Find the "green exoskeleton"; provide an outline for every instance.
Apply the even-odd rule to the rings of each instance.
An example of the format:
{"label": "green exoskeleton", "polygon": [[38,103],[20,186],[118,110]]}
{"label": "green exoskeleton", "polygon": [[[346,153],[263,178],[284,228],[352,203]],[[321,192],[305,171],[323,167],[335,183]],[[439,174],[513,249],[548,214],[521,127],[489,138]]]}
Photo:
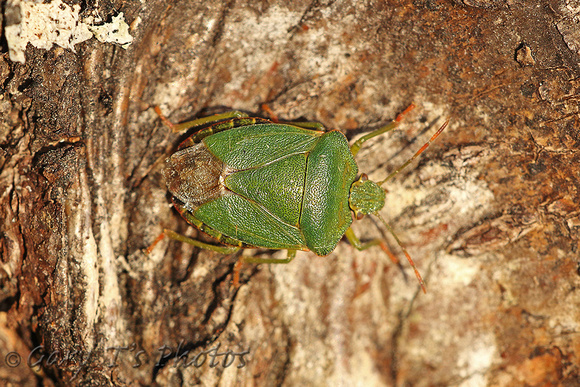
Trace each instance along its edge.
{"label": "green exoskeleton", "polygon": [[333,251],[344,235],[356,249],[362,250],[378,245],[391,256],[384,240],[376,239],[362,244],[350,227],[354,215],[358,220],[369,213],[379,218],[399,244],[415,272],[424,292],[424,283],[411,257],[391,228],[378,213],[385,204],[385,191],[380,187],[413,161],[446,127],[447,121],[419,151],[381,182],[368,181],[366,174],[360,174],[354,158],[365,141],[397,128],[405,113],[412,109],[412,104],[391,123],[367,134],[349,146],[346,137],[338,130],[325,131],[320,123],[276,123],[262,118],[250,118],[246,114],[236,111],[203,118],[176,125],[172,124],[156,109],[162,120],[176,132],[198,127],[202,128],[186,139],[166,161],[162,172],[173,198],[174,207],[188,222],[225,245],[221,246],[204,243],[166,229],[150,250],[163,235],[202,248],[226,254],[232,253],[241,248],[286,249],[287,259],[267,259],[245,258],[245,262],[266,263],[289,263],[294,257],[297,250],[309,250],[322,257]]}

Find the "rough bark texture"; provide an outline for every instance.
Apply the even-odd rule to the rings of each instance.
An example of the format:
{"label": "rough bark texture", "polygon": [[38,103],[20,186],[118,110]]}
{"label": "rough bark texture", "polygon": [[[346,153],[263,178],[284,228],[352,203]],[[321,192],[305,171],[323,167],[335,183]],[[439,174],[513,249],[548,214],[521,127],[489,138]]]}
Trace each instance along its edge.
{"label": "rough bark texture", "polygon": [[[580,381],[580,285],[578,248],[580,224],[580,54],[579,6],[571,1],[258,1],[128,1],[82,2],[82,16],[97,11],[105,20],[123,11],[135,40],[127,50],[92,39],[76,46],[76,52],[58,47],[47,51],[28,46],[25,64],[11,62],[5,38],[0,39],[0,350],[0,379],[19,385],[262,385],[513,386],[578,385]],[[403,257],[405,276],[377,249],[358,252],[345,242],[326,258],[303,252],[290,265],[243,266],[238,290],[231,285],[236,257],[202,251],[164,239],[149,256],[142,252],[165,227],[209,241],[184,222],[172,208],[156,161],[176,146],[180,138],[165,128],[152,109],[157,104],[174,123],[233,107],[267,117],[263,103],[281,119],[309,119],[343,130],[350,139],[388,122],[413,101],[417,106],[398,130],[367,143],[357,157],[360,169],[377,181],[412,155],[448,117],[451,125],[414,164],[388,183],[387,203],[382,212],[408,248],[428,283],[428,294],[422,294]],[[382,225],[365,218],[352,227],[365,240],[379,236]],[[38,366],[26,365],[31,351]],[[272,251],[245,251],[269,257]]]}

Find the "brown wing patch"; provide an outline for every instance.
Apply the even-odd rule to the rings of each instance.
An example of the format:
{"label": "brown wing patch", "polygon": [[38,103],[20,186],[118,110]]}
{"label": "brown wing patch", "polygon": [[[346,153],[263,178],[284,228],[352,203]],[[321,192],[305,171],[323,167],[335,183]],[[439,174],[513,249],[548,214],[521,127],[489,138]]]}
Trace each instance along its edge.
{"label": "brown wing patch", "polygon": [[169,191],[190,209],[194,209],[206,203],[223,195],[225,189],[223,182],[224,163],[214,156],[207,148],[203,142],[196,145],[179,150],[166,160],[162,173],[166,182]]}

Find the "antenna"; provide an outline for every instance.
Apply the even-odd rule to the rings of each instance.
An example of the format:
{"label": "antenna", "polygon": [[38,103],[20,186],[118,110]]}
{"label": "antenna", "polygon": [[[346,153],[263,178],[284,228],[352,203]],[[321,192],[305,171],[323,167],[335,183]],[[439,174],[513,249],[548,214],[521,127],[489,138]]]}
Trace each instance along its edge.
{"label": "antenna", "polygon": [[387,178],[377,183],[380,187],[386,182],[392,178],[411,163],[415,159],[424,151],[428,148],[428,147],[440,134],[447,126],[449,122],[448,118],[444,123],[438,130],[431,138],[428,142],[423,145],[414,155],[399,167],[386,177]]}
{"label": "antenna", "polygon": [[[391,173],[383,180],[377,183],[380,187],[386,182],[391,179],[418,157],[421,153],[425,151],[428,147],[441,133],[447,126],[449,122],[448,118],[431,138],[427,143],[426,143],[409,159]],[[399,239],[391,227],[380,215],[378,211],[373,214],[379,219],[392,235],[404,253],[409,263],[413,269],[421,287],[424,293],[426,293],[426,289],[425,284],[414,262],[407,251],[406,248]],[[394,128],[402,118],[402,115],[409,111],[414,106],[412,105],[398,116],[393,127]]]}
{"label": "antenna", "polygon": [[378,212],[372,214],[377,217],[384,225],[395,239],[405,255],[408,261],[413,269],[421,287],[424,293],[426,293],[426,289],[425,284],[414,262],[407,251],[405,247],[399,239],[389,224],[382,218]]}

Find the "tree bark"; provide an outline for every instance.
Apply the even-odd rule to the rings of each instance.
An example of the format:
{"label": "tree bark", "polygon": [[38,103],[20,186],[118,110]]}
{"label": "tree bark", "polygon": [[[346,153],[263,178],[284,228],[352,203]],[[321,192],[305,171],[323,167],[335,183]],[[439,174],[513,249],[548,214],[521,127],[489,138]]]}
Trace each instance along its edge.
{"label": "tree bark", "polygon": [[[71,49],[26,47],[26,63],[11,61],[5,35],[0,40],[0,244],[0,318],[1,380],[22,385],[267,385],[506,386],[575,385],[580,382],[580,277],[578,244],[580,225],[580,123],[579,119],[580,57],[579,7],[568,1],[310,1],[214,2],[144,1],[81,3],[81,18],[99,14],[106,22],[123,11],[134,40],[128,49],[91,39]],[[401,262],[398,268],[378,247],[360,252],[344,241],[327,258],[301,251],[290,265],[243,265],[239,288],[233,285],[234,268],[240,254],[225,256],[164,239],[148,255],[144,251],[166,227],[212,244],[212,240],[188,225],[171,206],[158,163],[185,137],[170,132],[152,109],[158,105],[173,123],[231,109],[283,120],[307,119],[341,131],[351,140],[388,122],[412,102],[416,105],[397,130],[367,142],[357,156],[359,170],[378,182],[413,155],[449,117],[450,125],[420,157],[387,184],[387,201],[382,213],[407,248],[426,280],[428,292],[423,295],[402,253],[383,226],[369,217],[354,223],[352,228],[363,241],[384,235]],[[2,1],[3,34],[15,5]],[[245,250],[244,255],[284,257],[284,252]]]}

